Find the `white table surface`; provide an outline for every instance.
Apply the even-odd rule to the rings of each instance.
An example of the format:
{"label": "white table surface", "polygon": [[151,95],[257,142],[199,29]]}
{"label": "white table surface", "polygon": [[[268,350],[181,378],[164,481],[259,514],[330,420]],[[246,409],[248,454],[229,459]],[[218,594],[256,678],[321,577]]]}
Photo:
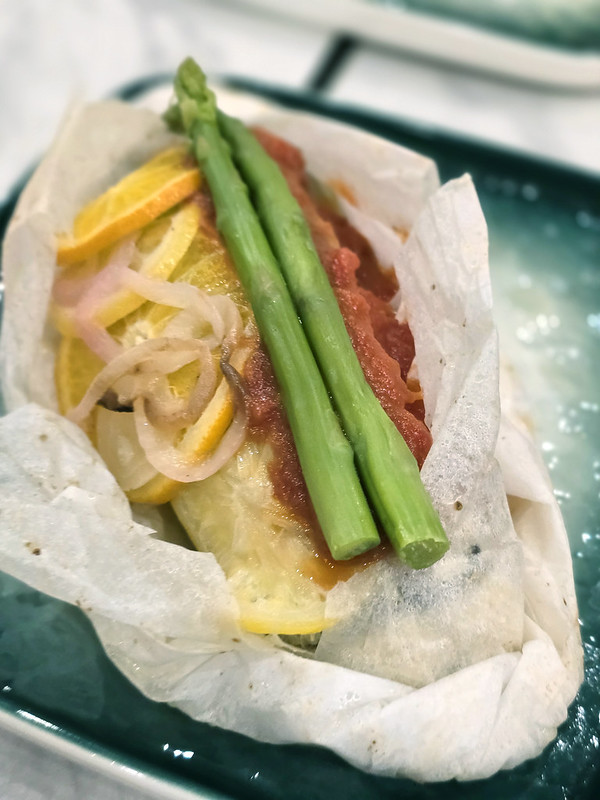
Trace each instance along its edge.
{"label": "white table surface", "polygon": [[[23,172],[49,144],[67,104],[75,100],[100,98],[127,82],[149,74],[172,72],[185,55],[193,55],[210,74],[241,75],[291,88],[307,87],[331,47],[336,31],[259,12],[244,3],[213,0],[51,0],[0,0],[0,204]],[[399,52],[367,44],[354,48],[325,94],[336,102],[351,103],[554,160],[584,170],[600,174],[600,92],[596,91],[571,91],[523,85],[446,66]],[[4,800],[142,800],[157,796],[156,787],[138,786],[130,775],[127,783],[65,757],[0,726],[0,797]]]}

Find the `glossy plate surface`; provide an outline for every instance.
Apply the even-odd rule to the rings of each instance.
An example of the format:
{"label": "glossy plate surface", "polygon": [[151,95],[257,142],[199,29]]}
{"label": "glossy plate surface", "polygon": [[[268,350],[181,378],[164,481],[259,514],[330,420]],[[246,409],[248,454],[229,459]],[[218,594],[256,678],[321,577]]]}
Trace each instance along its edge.
{"label": "glossy plate surface", "polygon": [[[211,798],[215,791],[234,798],[330,800],[333,789],[337,797],[388,800],[392,798],[544,798],[597,798],[600,794],[600,381],[597,363],[600,346],[600,180],[367,114],[327,105],[317,98],[244,85],[293,107],[340,118],[418,150],[436,159],[443,181],[469,171],[474,178],[489,226],[491,265],[502,346],[526,392],[537,439],[549,467],[570,535],[586,659],[585,682],[556,740],[538,758],[484,782],[419,785],[411,781],[376,778],[356,770],[331,753],[316,747],[267,745],[195,722],[173,709],[146,699],[124,679],[104,654],[86,617],[77,609],[37,593],[9,577],[0,575],[0,711],[49,730],[63,741],[168,782],[175,792],[195,787]],[[0,223],[5,226],[12,207],[3,208]],[[123,94],[130,98],[145,87],[135,86]]]}

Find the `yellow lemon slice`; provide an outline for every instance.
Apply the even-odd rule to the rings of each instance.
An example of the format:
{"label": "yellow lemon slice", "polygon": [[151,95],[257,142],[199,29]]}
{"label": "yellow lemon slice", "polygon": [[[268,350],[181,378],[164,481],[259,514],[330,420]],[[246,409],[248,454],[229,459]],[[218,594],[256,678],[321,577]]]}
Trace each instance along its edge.
{"label": "yellow lemon slice", "polygon": [[247,441],[234,457],[220,470],[209,478],[183,488],[172,502],[174,510],[197,549],[212,552],[223,570],[239,607],[240,623],[247,631],[263,634],[304,635],[319,632],[335,623],[325,615],[326,592],[302,573],[302,568],[313,556],[311,542],[304,525],[285,510],[274,497],[267,467],[271,456],[269,448]]}
{"label": "yellow lemon slice", "polygon": [[128,175],[82,209],[75,219],[72,234],[58,236],[57,261],[59,265],[73,264],[87,258],[146,225],[196,191],[201,183],[200,172],[184,145],[163,151],[138,169]]}
{"label": "yellow lemon slice", "polygon": [[[158,280],[167,280],[189,248],[198,229],[201,212],[199,206],[195,202],[188,201],[171,214],[163,216],[146,226],[139,235],[136,242],[136,253],[130,267],[143,276]],[[97,302],[93,320],[103,327],[109,327],[141,306],[146,300],[128,288],[120,288]],[[102,252],[102,257],[90,259],[83,263],[72,266],[62,271],[58,278],[57,284],[62,284],[84,280],[92,276],[108,263],[114,248]],[[60,332],[66,336],[75,336],[77,333],[72,309],[54,302],[51,310],[52,320]]]}
{"label": "yellow lemon slice", "polygon": [[245,323],[251,314],[250,307],[238,276],[221,241],[213,234],[204,232],[196,238],[175,270],[171,279],[175,281],[181,281],[189,283],[211,294],[221,294],[229,296],[236,304]]}
{"label": "yellow lemon slice", "polygon": [[75,337],[62,337],[58,349],[54,373],[59,411],[64,415],[73,408],[78,405],[84,396],[91,382],[104,366],[104,362],[90,350],[82,340]]}
{"label": "yellow lemon slice", "polygon": [[[62,337],[58,349],[54,372],[58,406],[60,413],[64,415],[77,406],[84,396],[91,382],[104,366],[104,362],[90,350],[82,340],[74,337]],[[95,444],[95,414],[91,414],[85,422],[84,431]]]}

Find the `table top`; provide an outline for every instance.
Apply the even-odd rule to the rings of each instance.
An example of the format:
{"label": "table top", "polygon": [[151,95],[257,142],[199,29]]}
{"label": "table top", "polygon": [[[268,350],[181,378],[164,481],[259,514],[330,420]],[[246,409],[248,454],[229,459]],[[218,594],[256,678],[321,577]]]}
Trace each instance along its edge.
{"label": "table top", "polygon": [[[0,205],[9,195],[12,187],[49,144],[67,106],[76,100],[106,97],[125,84],[151,74],[172,72],[185,55],[193,55],[210,75],[241,76],[290,89],[310,89],[337,103],[351,104],[472,139],[496,144],[531,156],[550,159],[583,171],[600,174],[600,149],[597,138],[600,121],[600,89],[570,90],[510,80],[437,61],[339,31],[321,23],[275,15],[250,3],[191,0],[89,0],[84,4],[71,0],[24,0],[3,6],[0,21],[0,90],[4,111],[0,119]],[[122,781],[46,748],[42,742],[23,738],[20,731],[0,728],[0,796],[5,800],[35,800],[45,798],[104,800],[141,800],[158,796],[158,788],[136,783],[135,776]]]}

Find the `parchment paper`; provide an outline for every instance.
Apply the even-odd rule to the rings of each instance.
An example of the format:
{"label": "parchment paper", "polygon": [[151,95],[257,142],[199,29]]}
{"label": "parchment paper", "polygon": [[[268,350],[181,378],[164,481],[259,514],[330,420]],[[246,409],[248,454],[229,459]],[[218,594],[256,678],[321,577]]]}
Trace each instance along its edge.
{"label": "parchment paper", "polygon": [[[355,765],[377,773],[433,780],[482,778],[534,756],[552,739],[582,678],[581,648],[568,542],[544,467],[526,430],[500,413],[497,339],[492,318],[485,222],[468,175],[439,189],[436,168],[428,159],[365,134],[314,118],[272,110],[245,98],[226,96],[226,110],[262,124],[302,147],[311,172],[324,181],[344,181],[356,205],[344,204],[351,221],[369,237],[383,263],[393,263],[400,277],[400,314],[408,316],[416,341],[418,368],[434,444],[421,472],[451,540],[451,551],[431,569],[415,572],[395,562],[381,562],[329,592],[328,613],[342,616],[341,622],[322,636],[314,659],[289,650],[276,638],[247,635],[236,626],[236,607],[215,557],[160,540],[148,528],[133,521],[127,501],[82,432],[56,414],[52,374],[55,339],[44,320],[54,271],[54,233],[68,228],[78,207],[171,139],[154,114],[111,102],[76,110],[69,115],[58,140],[21,199],[4,246],[6,301],[1,354],[2,386],[10,414],[0,421],[0,551],[3,569],[44,592],[79,605],[91,619],[110,658],[145,694],[172,703],[194,717],[271,742],[309,742],[328,746]],[[413,230],[405,245],[396,230]]]}

